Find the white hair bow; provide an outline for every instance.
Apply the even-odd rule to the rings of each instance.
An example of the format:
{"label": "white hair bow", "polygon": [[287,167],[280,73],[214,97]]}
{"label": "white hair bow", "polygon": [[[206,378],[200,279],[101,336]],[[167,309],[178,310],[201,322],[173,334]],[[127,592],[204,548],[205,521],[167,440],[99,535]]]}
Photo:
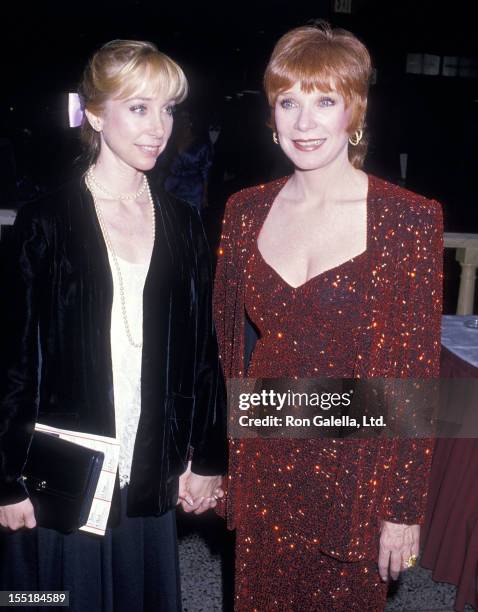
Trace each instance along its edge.
{"label": "white hair bow", "polygon": [[84,112],[80,97],[78,93],[68,93],[68,108],[69,126],[73,128],[76,127],[80,127],[82,124],[84,116]]}

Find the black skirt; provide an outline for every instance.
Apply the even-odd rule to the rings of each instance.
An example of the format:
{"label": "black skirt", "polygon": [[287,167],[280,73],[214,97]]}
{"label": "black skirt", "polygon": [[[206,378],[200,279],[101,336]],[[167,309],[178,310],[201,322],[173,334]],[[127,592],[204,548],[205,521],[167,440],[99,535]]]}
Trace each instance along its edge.
{"label": "black skirt", "polygon": [[[80,531],[69,535],[63,535],[53,530],[38,528],[11,533],[2,532],[0,539],[0,590],[61,590],[70,592],[70,611],[79,612],[181,612],[181,600],[175,514],[173,510],[160,517],[130,518],[125,515],[126,493],[125,488],[122,492],[122,513],[121,524],[116,528],[108,529],[104,537],[95,536]],[[49,608],[38,608],[43,611]],[[37,608],[23,608],[33,610]]]}

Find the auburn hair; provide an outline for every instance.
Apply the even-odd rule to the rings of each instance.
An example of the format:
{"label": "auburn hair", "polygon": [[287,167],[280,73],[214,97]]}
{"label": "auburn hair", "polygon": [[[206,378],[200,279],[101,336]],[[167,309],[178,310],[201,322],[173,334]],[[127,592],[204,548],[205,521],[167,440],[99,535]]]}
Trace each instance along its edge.
{"label": "auburn hair", "polygon": [[[287,90],[298,82],[302,90],[307,93],[317,89],[326,92],[335,90],[344,97],[345,107],[351,109],[348,131],[351,136],[359,129],[364,130],[368,91],[372,68],[370,55],[364,44],[354,34],[342,29],[334,29],[326,22],[318,22],[314,25],[298,27],[284,34],[275,46],[264,75],[264,87],[271,110],[270,127],[275,128],[274,109],[278,95]],[[362,138],[358,146],[349,145],[349,158],[354,167],[362,167],[367,148],[366,139]]]}

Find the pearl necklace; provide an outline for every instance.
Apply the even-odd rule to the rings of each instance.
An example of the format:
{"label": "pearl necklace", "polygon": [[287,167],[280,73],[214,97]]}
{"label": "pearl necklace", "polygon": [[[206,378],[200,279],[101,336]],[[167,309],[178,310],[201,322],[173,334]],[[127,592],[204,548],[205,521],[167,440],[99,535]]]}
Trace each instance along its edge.
{"label": "pearl necklace", "polygon": [[[91,193],[95,209],[104,240],[108,249],[111,253],[118,280],[119,288],[121,309],[124,326],[127,338],[130,345],[136,348],[142,348],[143,342],[135,342],[132,336],[131,330],[127,314],[123,277],[122,277],[120,265],[115,251],[100,207],[97,201],[97,192],[95,189],[96,182],[91,181],[91,167],[86,176],[86,183]],[[155,210],[154,203],[146,176],[144,176],[144,181],[151,209],[152,226],[153,248],[155,239]]]}
{"label": "pearl necklace", "polygon": [[96,178],[94,172],[94,167],[90,166],[87,172],[87,176],[89,180],[89,182],[106,195],[112,199],[123,200],[133,200],[139,198],[145,191],[148,186],[148,183],[146,175],[143,175],[143,180],[139,190],[135,193],[118,194],[114,194],[105,188]]}

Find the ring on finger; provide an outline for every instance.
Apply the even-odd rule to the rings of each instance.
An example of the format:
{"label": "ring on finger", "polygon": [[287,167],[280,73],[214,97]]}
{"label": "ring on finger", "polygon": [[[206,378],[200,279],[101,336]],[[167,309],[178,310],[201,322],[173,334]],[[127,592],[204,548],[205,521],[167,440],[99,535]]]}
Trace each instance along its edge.
{"label": "ring on finger", "polygon": [[416,566],[418,558],[417,555],[410,555],[408,559],[404,562],[404,566],[408,569]]}

